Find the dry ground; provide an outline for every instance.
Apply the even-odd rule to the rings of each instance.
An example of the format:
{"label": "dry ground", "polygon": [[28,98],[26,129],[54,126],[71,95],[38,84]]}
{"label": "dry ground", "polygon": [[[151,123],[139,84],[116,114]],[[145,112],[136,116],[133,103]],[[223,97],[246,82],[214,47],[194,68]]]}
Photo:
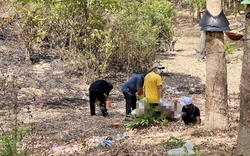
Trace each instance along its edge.
{"label": "dry ground", "polygon": [[[22,148],[27,147],[30,149],[30,155],[48,156],[67,155],[94,155],[165,155],[170,148],[162,146],[161,143],[167,141],[172,135],[183,140],[193,142],[195,149],[202,155],[236,155],[235,151],[237,136],[237,129],[239,117],[239,86],[240,80],[243,49],[242,41],[232,42],[225,35],[225,42],[232,44],[238,48],[234,54],[228,54],[227,57],[229,118],[230,122],[226,130],[216,130],[210,131],[205,129],[203,124],[197,127],[186,127],[175,122],[170,122],[168,126],[158,127],[153,127],[141,130],[133,130],[127,131],[124,126],[125,104],[122,93],[119,91],[122,84],[128,79],[119,73],[112,80],[114,83],[114,90],[111,91],[110,99],[112,107],[108,109],[110,115],[105,118],[99,115],[95,117],[90,117],[88,101],[88,86],[83,79],[72,75],[68,80],[63,69],[67,68],[61,60],[50,56],[44,57],[31,65],[25,65],[22,48],[18,44],[0,40],[0,70],[1,74],[17,76],[17,82],[21,83],[22,87],[18,94],[18,102],[20,110],[18,117],[21,126],[33,124],[36,127],[28,133],[21,146]],[[181,101],[186,94],[193,98],[194,102],[201,110],[201,117],[204,122],[205,104],[205,62],[196,60],[195,49],[198,43],[200,33],[198,24],[190,22],[192,20],[183,17],[182,23],[178,23],[175,28],[175,33],[180,37],[175,46],[175,51],[158,55],[159,60],[166,67],[165,72],[162,76],[164,84],[164,101],[172,104],[174,100]],[[13,126],[13,115],[9,108],[12,105],[6,101],[8,100],[1,98],[0,123],[4,123],[4,128]],[[236,31],[240,30],[244,28],[244,21],[238,17],[228,16],[231,28]],[[100,142],[108,136],[116,137],[114,146],[109,147],[101,147]],[[118,123],[121,125],[117,128],[110,128],[111,123]],[[122,139],[118,139],[120,134],[126,134],[130,138]],[[64,149],[52,150],[52,147],[61,147]],[[178,92],[182,89],[186,89],[184,93]]]}

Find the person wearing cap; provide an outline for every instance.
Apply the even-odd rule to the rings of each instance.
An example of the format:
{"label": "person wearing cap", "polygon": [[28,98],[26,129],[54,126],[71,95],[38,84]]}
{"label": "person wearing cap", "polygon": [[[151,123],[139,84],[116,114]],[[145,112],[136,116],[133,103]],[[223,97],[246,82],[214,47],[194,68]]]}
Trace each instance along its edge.
{"label": "person wearing cap", "polygon": [[162,69],[166,68],[164,67],[163,67],[158,63],[154,63],[152,67],[152,69],[150,73],[149,73],[145,76],[144,89],[144,97],[145,97],[147,102],[150,103],[161,103],[163,102],[162,98],[163,94],[162,83],[162,79],[160,75],[162,73]]}
{"label": "person wearing cap", "polygon": [[[144,97],[143,101],[145,101],[150,104],[150,108],[148,108],[154,111],[151,113],[156,114],[160,112],[156,111],[158,112],[154,112],[155,108],[160,105],[159,104],[159,103],[163,103],[163,92],[162,83],[162,79],[160,75],[162,73],[162,69],[166,68],[164,67],[163,67],[158,63],[154,63],[151,69],[151,73],[150,71],[145,77],[144,82]],[[159,116],[159,114],[155,116],[160,117]],[[156,115],[152,115],[154,116]]]}
{"label": "person wearing cap", "polygon": [[104,80],[97,80],[90,85],[89,89],[89,93],[90,109],[91,116],[92,116],[96,115],[95,110],[95,104],[98,103],[100,109],[103,116],[107,116],[108,114],[106,107],[105,101],[106,102],[109,96],[110,91],[113,89],[113,85],[111,83]]}
{"label": "person wearing cap", "polygon": [[138,95],[140,100],[143,99],[143,92],[144,78],[146,74],[137,74],[133,76],[128,80],[128,81],[124,83],[121,89],[122,93],[123,92],[126,103],[126,117],[130,117],[131,111],[135,109],[136,109],[136,92]]}
{"label": "person wearing cap", "polygon": [[183,101],[181,102],[182,108],[182,112],[180,117],[180,121],[184,121],[185,125],[189,125],[191,124],[195,125],[196,124],[200,124],[201,122],[200,116],[200,112],[199,108],[194,105],[193,106],[192,98],[188,97],[185,97]]}

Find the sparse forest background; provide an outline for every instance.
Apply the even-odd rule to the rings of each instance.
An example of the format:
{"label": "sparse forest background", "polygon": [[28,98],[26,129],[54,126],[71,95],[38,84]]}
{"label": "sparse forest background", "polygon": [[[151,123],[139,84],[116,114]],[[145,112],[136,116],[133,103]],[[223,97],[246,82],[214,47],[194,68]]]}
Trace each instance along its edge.
{"label": "sparse forest background", "polygon": [[[128,1],[105,0],[83,1],[66,0],[62,1],[52,0],[54,1],[38,0],[21,0],[11,1],[1,0],[1,12],[2,18],[1,25],[2,39],[17,39],[22,46],[27,63],[31,63],[36,60],[33,58],[39,49],[40,53],[47,53],[55,57],[59,57],[63,60],[71,60],[65,69],[70,74],[75,74],[83,76],[83,78],[90,82],[98,78],[104,78],[120,71],[130,74],[140,72],[146,72],[152,61],[155,61],[155,54],[162,52],[172,51],[175,44],[180,36],[176,36],[173,30],[175,22],[178,22],[178,16],[188,11],[193,17],[195,22],[199,21],[205,8],[206,0],[152,0],[148,1],[144,0]],[[236,1],[224,0],[224,10],[231,11],[239,5]]]}
{"label": "sparse forest background", "polygon": [[[74,144],[72,140],[77,141],[80,147],[79,152],[86,151],[93,154],[97,150],[104,150],[104,155],[107,150],[92,146],[86,141],[88,137],[96,135],[97,131],[104,135],[110,132],[120,134],[125,132],[124,127],[120,127],[118,132],[112,129],[106,132],[107,125],[102,125],[101,119],[90,119],[87,105],[87,85],[97,79],[110,79],[120,77],[119,82],[114,86],[118,89],[123,82],[133,74],[147,72],[152,63],[163,58],[174,58],[175,46],[183,36],[177,32],[176,25],[191,21],[193,25],[198,24],[205,10],[206,0],[97,0],[89,1],[65,0],[61,1],[57,0],[0,0],[0,36],[2,57],[1,62],[0,80],[1,80],[0,92],[2,96],[1,103],[1,116],[6,122],[0,124],[1,130],[0,149],[3,155],[26,155],[40,153],[49,155],[49,147],[62,145],[71,140],[70,144]],[[163,75],[168,79],[169,85],[180,85],[175,89],[197,89],[197,96],[203,100],[204,86],[200,80],[187,74],[190,82],[183,79],[177,83],[172,83],[168,76],[175,81],[181,77],[176,70],[169,74]],[[225,152],[234,151],[234,142],[235,122],[229,126],[228,131],[217,133],[219,131],[207,132],[202,128],[197,132],[190,132],[192,136],[205,138],[223,136],[230,131],[229,137],[232,141],[232,145],[225,146]],[[114,114],[111,110],[111,119],[106,119],[104,123],[117,122],[122,116],[118,109],[123,98],[116,89],[112,108],[118,108]],[[245,8],[235,0],[223,0],[223,8],[226,13],[236,15]],[[126,149],[135,150],[132,144],[126,143],[111,148],[110,153],[129,153]],[[139,139],[137,134],[144,135],[162,131],[162,126],[146,130],[135,132],[135,138]],[[217,145],[209,146],[204,142],[197,146],[203,148],[208,147],[204,153],[213,152]],[[174,131],[178,126],[170,122],[166,133]],[[168,149],[182,145],[183,141],[176,138],[177,142],[171,144],[175,144]],[[158,154],[167,153],[164,145],[164,149],[160,148]],[[158,143],[149,147],[145,144],[145,149],[153,149]],[[238,100],[237,93],[232,93],[230,96]],[[89,122],[82,128],[78,123]],[[229,51],[232,47],[227,42],[226,47]],[[55,136],[51,141],[45,136]],[[238,117],[232,116],[232,120],[236,122]],[[27,132],[32,137],[24,137]],[[167,94],[171,100],[173,94]],[[184,138],[189,138],[178,131]],[[190,85],[194,79],[195,86]],[[189,47],[189,41],[184,45]],[[235,61],[239,60],[238,55]],[[188,20],[185,18],[193,18]],[[72,129],[70,128],[70,120]]]}

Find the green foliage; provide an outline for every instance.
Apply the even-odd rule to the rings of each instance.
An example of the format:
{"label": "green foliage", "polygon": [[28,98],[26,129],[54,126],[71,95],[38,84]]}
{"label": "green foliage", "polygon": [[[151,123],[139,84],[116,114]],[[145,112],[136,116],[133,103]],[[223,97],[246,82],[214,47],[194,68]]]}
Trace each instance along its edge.
{"label": "green foliage", "polygon": [[[107,29],[105,29],[106,25],[107,15],[117,9],[118,9],[118,2],[115,0],[105,0],[83,1],[66,0],[64,1],[52,0],[54,1],[46,0],[38,0],[34,1],[26,0],[16,0],[16,8],[22,18],[18,21],[21,29],[22,39],[26,42],[25,46],[29,55],[32,50],[33,45],[42,46],[47,44],[50,48],[57,49],[63,59],[71,59],[74,64],[66,65],[65,71],[74,73],[78,70],[84,69],[82,72],[86,78],[91,78],[95,79],[101,77],[105,77],[110,74],[107,72],[110,54],[115,51],[112,48],[112,40]],[[22,4],[21,6],[17,4]]]}
{"label": "green foliage", "polygon": [[226,54],[231,54],[235,52],[235,50],[234,46],[231,45],[227,43],[226,44],[225,42],[224,47]]}
{"label": "green foliage", "polygon": [[141,128],[145,128],[158,125],[163,125],[161,126],[165,125],[163,126],[167,125],[168,121],[164,119],[160,119],[148,118],[138,118],[134,117],[133,121],[132,121],[128,123],[124,124],[127,130],[138,128],[141,129]]}
{"label": "green foliage", "polygon": [[183,5],[187,7],[185,8],[188,8],[190,12],[191,13],[193,14],[194,13],[196,9],[205,9],[206,7],[206,0],[183,0]]}
{"label": "green foliage", "polygon": [[236,16],[241,12],[239,11],[243,11],[245,9],[243,4],[240,4],[235,8],[234,9],[233,15]]}
{"label": "green foliage", "polygon": [[81,73],[86,80],[93,81],[99,78],[103,78],[107,77],[115,72],[122,70],[128,73],[143,72],[147,72],[149,67],[155,59],[155,54],[159,51],[161,44],[173,40],[172,22],[176,13],[172,5],[169,1],[161,0],[150,0],[134,1],[120,0],[122,1],[112,0],[78,1],[70,0],[61,1],[55,0],[51,1],[47,0],[16,0],[15,6],[17,13],[20,18],[16,19],[20,28],[20,34],[25,43],[26,51],[26,55],[30,54],[34,45],[38,46],[49,45],[50,48],[57,49],[62,59],[73,60],[70,64],[65,65],[65,70],[71,74]]}
{"label": "green foliage", "polygon": [[[182,154],[182,156],[187,156],[191,154],[188,154],[188,150],[186,146],[183,146],[186,142],[179,138],[172,136],[170,136],[170,137],[167,141],[162,143],[163,146],[169,149],[171,149],[183,147],[184,149],[185,154]],[[198,150],[192,149],[192,150],[195,154],[193,155],[198,156],[200,156],[199,152],[200,153]]]}
{"label": "green foliage", "polygon": [[[155,54],[157,47],[157,34],[158,30],[157,27],[151,25],[151,22],[145,14],[146,10],[144,9],[145,5],[139,5],[139,2],[131,2],[127,1],[121,4],[122,11],[117,13],[113,18],[113,20],[110,26],[112,30],[110,35],[115,37],[114,41],[114,45],[116,48],[116,52],[112,54],[112,64],[115,65],[121,66],[123,71],[125,69],[129,73],[147,71],[147,65],[151,63],[155,58]],[[137,66],[140,64],[144,64],[144,66]]]}
{"label": "green foliage", "polygon": [[[3,156],[27,156],[28,154],[28,149],[24,149],[20,151],[18,151],[17,146],[23,139],[26,134],[26,133],[33,127],[29,126],[22,129],[18,129],[17,127],[14,127],[13,130],[8,131],[2,134],[4,135],[0,136],[0,147],[1,147],[0,151],[0,155]],[[2,125],[1,126],[2,128]]]}
{"label": "green foliage", "polygon": [[[155,59],[155,54],[161,49],[161,44],[169,41],[173,36],[172,29],[172,21],[176,12],[172,6],[172,3],[164,0],[136,1],[125,1],[120,1],[120,10],[113,16],[111,24],[112,36],[115,36],[114,43],[116,48],[116,52],[111,56],[114,64],[120,67],[128,73],[143,72],[147,72],[151,64]],[[143,64],[143,66],[140,65]]]}
{"label": "green foliage", "polygon": [[177,138],[178,137],[171,136],[167,141],[162,143],[163,145],[168,147],[169,148],[175,148],[182,147],[186,142],[181,139]]}
{"label": "green foliage", "polygon": [[8,106],[10,107],[10,110],[12,110],[14,114],[14,118],[11,119],[14,123],[10,130],[5,131],[3,127],[3,124],[0,124],[0,127],[2,131],[0,138],[0,155],[3,156],[21,156],[28,155],[28,149],[18,150],[18,146],[23,139],[27,131],[28,131],[33,127],[29,126],[28,126],[24,128],[19,128],[18,126],[18,122],[17,115],[19,111],[18,102],[17,100],[18,92],[21,88],[21,86],[17,81],[16,77],[14,76],[7,75],[3,75],[0,80],[0,88],[4,93],[0,100],[5,99],[9,100]]}
{"label": "green foliage", "polygon": [[[198,150],[193,149],[191,150],[195,153],[194,156],[201,156],[200,151]],[[189,156],[191,154],[188,154],[188,150],[186,146],[183,147],[184,149],[185,154],[181,155],[184,156]]]}
{"label": "green foliage", "polygon": [[[174,18],[177,13],[172,4],[173,3],[171,3],[167,1],[153,1],[150,7],[149,14],[150,20],[151,20],[153,25],[155,25],[159,28],[158,37],[158,42],[162,43],[163,45],[165,44],[169,44],[173,42],[176,42],[176,37],[175,39],[174,33],[172,29],[172,24],[175,20],[175,18]],[[159,50],[163,49],[162,48],[161,46]],[[162,45],[157,45],[160,46]]]}

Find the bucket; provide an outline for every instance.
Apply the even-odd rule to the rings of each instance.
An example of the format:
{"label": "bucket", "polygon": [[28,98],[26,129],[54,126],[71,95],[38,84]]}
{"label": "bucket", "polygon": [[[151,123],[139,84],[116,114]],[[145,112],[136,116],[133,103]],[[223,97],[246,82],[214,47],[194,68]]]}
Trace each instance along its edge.
{"label": "bucket", "polygon": [[106,101],[106,108],[111,108],[111,102],[110,101]]}

